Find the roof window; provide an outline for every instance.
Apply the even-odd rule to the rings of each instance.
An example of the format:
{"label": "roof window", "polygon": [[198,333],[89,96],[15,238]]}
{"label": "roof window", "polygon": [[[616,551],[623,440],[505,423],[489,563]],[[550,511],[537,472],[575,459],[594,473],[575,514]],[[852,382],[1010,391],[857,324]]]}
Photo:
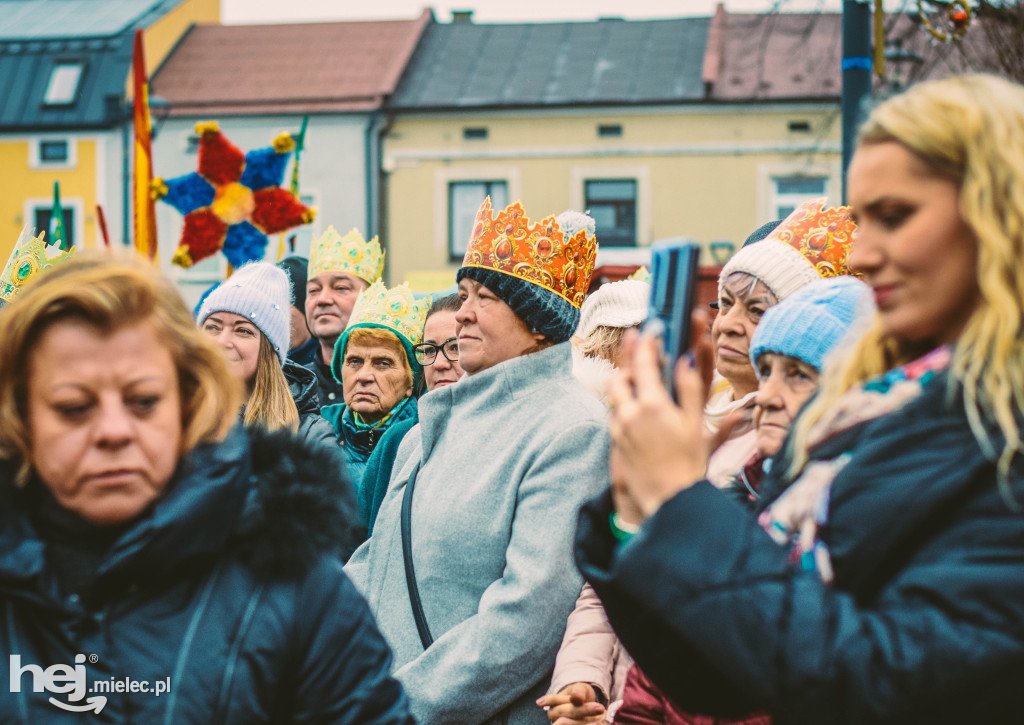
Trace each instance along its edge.
{"label": "roof window", "polygon": [[58,62],[52,68],[46,88],[43,103],[47,106],[71,105],[75,102],[77,95],[83,70],[83,62]]}

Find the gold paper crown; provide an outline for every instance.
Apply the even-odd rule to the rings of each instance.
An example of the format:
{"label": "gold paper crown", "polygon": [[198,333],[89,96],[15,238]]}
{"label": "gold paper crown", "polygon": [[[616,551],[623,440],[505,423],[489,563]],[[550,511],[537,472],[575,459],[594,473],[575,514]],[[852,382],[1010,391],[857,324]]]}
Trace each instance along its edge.
{"label": "gold paper crown", "polygon": [[651,274],[645,265],[642,265],[626,279],[644,282],[650,284],[652,280]]}
{"label": "gold paper crown", "polygon": [[533,226],[519,201],[508,206],[494,218],[489,195],[478,210],[463,265],[495,270],[537,285],[558,295],[579,309],[583,303],[595,265],[597,246],[596,238],[584,229],[567,239],[554,216],[546,217]]}
{"label": "gold paper crown", "polygon": [[329,226],[322,236],[313,240],[308,268],[308,277],[325,272],[343,272],[352,274],[371,284],[380,279],[383,269],[385,255],[376,236],[367,242],[358,230],[354,228],[342,238],[333,226]]}
{"label": "gold paper crown", "polygon": [[432,301],[432,297],[426,297],[417,301],[407,283],[387,289],[381,280],[377,280],[368,288],[362,291],[354,304],[346,330],[361,326],[380,326],[385,327],[401,335],[412,346],[422,341],[425,320]]}
{"label": "gold paper crown", "polygon": [[47,257],[47,245],[44,240],[45,232],[40,232],[36,237],[30,237],[27,226],[22,231],[0,277],[0,297],[6,302],[11,301],[30,280],[43,270],[72,257],[74,248],[69,252],[61,251],[53,257]]}
{"label": "gold paper crown", "polygon": [[793,247],[810,262],[821,277],[829,277],[849,275],[857,276],[849,266],[848,259],[857,228],[856,223],[850,218],[850,206],[826,207],[827,199],[823,197],[802,203],[767,236],[766,240],[777,240]]}

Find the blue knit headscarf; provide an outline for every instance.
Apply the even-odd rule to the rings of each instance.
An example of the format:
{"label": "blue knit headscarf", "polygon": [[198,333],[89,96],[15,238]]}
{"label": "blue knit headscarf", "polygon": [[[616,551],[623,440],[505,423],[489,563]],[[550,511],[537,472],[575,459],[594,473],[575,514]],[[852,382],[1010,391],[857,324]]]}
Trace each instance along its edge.
{"label": "blue knit headscarf", "polygon": [[755,331],[750,348],[750,359],[756,371],[758,358],[769,352],[795,358],[820,371],[828,355],[854,330],[858,329],[858,322],[872,319],[874,307],[869,286],[854,277],[841,276],[817,280],[810,283],[781,302],[766,311]]}

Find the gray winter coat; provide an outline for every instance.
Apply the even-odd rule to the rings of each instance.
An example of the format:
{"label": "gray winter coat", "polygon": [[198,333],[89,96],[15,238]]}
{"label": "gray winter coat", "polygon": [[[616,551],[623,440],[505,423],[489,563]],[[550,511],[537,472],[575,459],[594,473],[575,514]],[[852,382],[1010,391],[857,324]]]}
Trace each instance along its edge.
{"label": "gray winter coat", "polygon": [[[366,597],[395,655],[395,673],[410,697],[413,713],[421,725],[483,723],[548,723],[546,715],[534,702],[544,691],[569,616],[582,585],[570,553],[575,514],[583,501],[608,487],[606,409],[572,377],[568,342],[532,354],[515,358],[423,396],[420,402],[420,424],[411,430],[399,448],[388,492],[380,509],[371,539],[356,551],[345,570]],[[400,515],[405,487],[418,462],[412,517],[413,558],[426,618],[435,642],[423,651],[409,604],[401,544]]]}

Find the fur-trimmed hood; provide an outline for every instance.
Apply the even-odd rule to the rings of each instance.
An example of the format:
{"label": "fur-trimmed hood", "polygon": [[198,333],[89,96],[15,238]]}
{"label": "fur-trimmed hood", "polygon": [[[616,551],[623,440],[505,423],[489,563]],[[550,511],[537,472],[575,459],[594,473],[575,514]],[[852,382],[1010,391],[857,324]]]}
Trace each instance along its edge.
{"label": "fur-trimmed hood", "polygon": [[360,522],[352,483],[345,478],[338,449],[309,444],[285,432],[270,433],[259,428],[248,428],[252,472],[250,476],[256,487],[249,494],[235,537],[250,562],[257,571],[279,576],[290,571],[308,568],[321,554],[330,554],[346,561],[365,538],[365,529]]}

